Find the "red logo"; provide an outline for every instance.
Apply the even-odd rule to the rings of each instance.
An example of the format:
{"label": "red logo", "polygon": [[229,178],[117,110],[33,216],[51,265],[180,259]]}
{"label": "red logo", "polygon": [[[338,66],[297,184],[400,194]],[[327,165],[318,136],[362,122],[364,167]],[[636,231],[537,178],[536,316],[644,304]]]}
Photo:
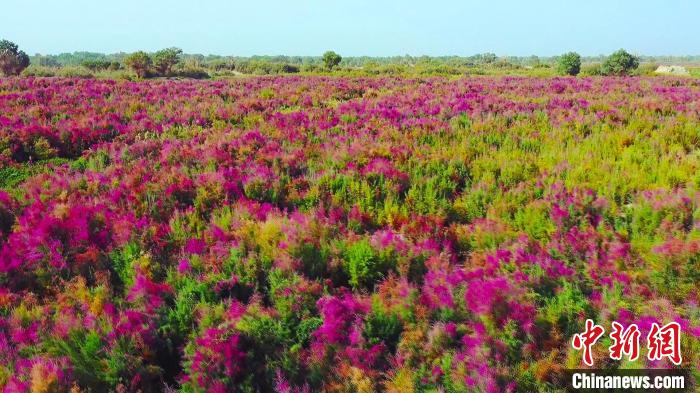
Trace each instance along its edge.
{"label": "red logo", "polygon": [[[683,362],[680,349],[681,333],[680,323],[672,322],[660,327],[657,323],[653,323],[647,336],[648,360],[653,361],[668,358],[673,364],[679,365]],[[626,329],[619,322],[612,322],[612,331],[610,335],[613,342],[609,347],[609,357],[614,360],[621,360],[626,354],[631,362],[638,359],[640,354],[639,343],[641,334],[640,330],[636,324],[630,324]],[[583,351],[582,360],[589,367],[593,366],[592,346],[596,343],[605,332],[603,327],[594,323],[591,319],[586,319],[586,330],[573,336],[572,345],[574,349]]]}
{"label": "red logo", "polygon": [[648,355],[648,360],[660,360],[666,357],[676,365],[681,365],[682,359],[680,348],[680,325],[676,322],[672,322],[660,327],[657,323],[653,323],[650,331],[647,337],[649,350]]}
{"label": "red logo", "polygon": [[625,329],[623,327],[619,322],[612,322],[612,326],[613,330],[610,335],[614,343],[609,348],[610,358],[616,360],[621,360],[623,355],[623,354],[628,356],[630,361],[635,361],[639,356],[639,345],[640,331],[636,324],[632,324]]}
{"label": "red logo", "polygon": [[575,334],[572,341],[573,348],[579,350],[583,349],[583,360],[586,365],[593,366],[592,351],[592,347],[603,334],[605,331],[603,327],[599,325],[595,325],[591,319],[586,319],[586,329],[583,333]]}

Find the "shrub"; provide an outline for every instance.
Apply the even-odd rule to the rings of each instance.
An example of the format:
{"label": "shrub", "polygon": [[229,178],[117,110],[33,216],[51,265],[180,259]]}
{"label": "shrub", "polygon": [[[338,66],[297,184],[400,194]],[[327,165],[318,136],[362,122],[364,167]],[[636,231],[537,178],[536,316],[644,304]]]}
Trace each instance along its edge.
{"label": "shrub", "polygon": [[98,390],[107,390],[110,386],[107,380],[104,358],[103,343],[101,338],[96,332],[92,331],[85,332],[76,330],[70,333],[68,338],[62,339],[56,339],[48,342],[47,345],[49,352],[55,355],[64,356],[70,359],[73,373],[77,381],[83,386]]}
{"label": "shrub", "polygon": [[27,77],[51,77],[55,76],[58,70],[57,68],[35,65],[34,64],[29,66],[29,67],[22,71],[21,75]]}
{"label": "shrub", "polygon": [[13,210],[13,202],[9,194],[5,193],[4,191],[0,191],[0,241],[5,241],[5,235],[9,234],[15,221],[15,218]]}
{"label": "shrub", "polygon": [[581,67],[581,58],[579,54],[575,52],[570,52],[564,54],[559,58],[557,66],[557,70],[559,74],[565,75],[569,75],[574,76],[579,74]]}
{"label": "shrub", "polygon": [[222,70],[232,71],[236,69],[235,63],[231,60],[218,59],[208,62],[208,63],[207,67],[216,71],[224,71]]}
{"label": "shrub", "polygon": [[367,238],[350,245],[345,249],[344,256],[345,261],[344,266],[346,272],[350,278],[350,284],[354,289],[365,288],[372,288],[375,282],[383,278],[387,272],[394,267],[391,259],[386,255],[379,254],[371,245]]}
{"label": "shrub", "polygon": [[655,71],[659,68],[659,64],[653,63],[644,63],[646,64],[641,64],[637,70],[636,69],[635,75],[641,75],[648,76],[655,75]]}
{"label": "shrub", "polygon": [[96,71],[105,70],[111,67],[112,62],[111,62],[107,60],[86,60],[81,63],[81,67],[82,66],[92,71]]}
{"label": "shrub", "polygon": [[586,76],[600,76],[602,75],[601,64],[597,63],[593,63],[595,64],[589,64],[582,67],[581,71],[581,75]]}
{"label": "shrub", "polygon": [[48,56],[40,55],[36,54],[32,63],[34,64],[45,67],[60,67],[61,63],[53,56],[49,55]]}
{"label": "shrub", "polygon": [[298,73],[299,71],[299,67],[295,65],[289,64],[283,64],[281,68],[282,72],[285,73]]}
{"label": "shrub", "polygon": [[82,67],[61,67],[56,74],[58,76],[68,78],[90,78],[95,77],[89,69]]}
{"label": "shrub", "polygon": [[[700,364],[700,323],[695,296],[700,275],[699,115],[692,99],[700,95],[700,85],[692,78],[440,78],[270,77],[208,82],[0,78],[0,189],[0,257],[0,384],[6,391],[88,391],[279,392],[330,391],[548,391],[566,369],[581,365],[581,354],[569,345],[587,317],[609,326],[611,319],[641,326],[675,320],[682,326],[685,365]],[[605,337],[595,351],[600,368],[630,367],[630,361],[608,362]],[[266,72],[291,61],[253,61]],[[421,60],[420,68],[437,73],[442,66]],[[401,65],[415,77],[422,71],[411,65]],[[486,73],[499,73],[494,64],[481,68]]]}
{"label": "shrub", "polygon": [[18,75],[29,66],[30,62],[28,55],[24,52],[18,49],[18,46],[13,42],[6,40],[0,40],[0,72],[7,76],[14,76]]}
{"label": "shrub", "polygon": [[602,75],[613,75],[617,76],[628,75],[633,71],[637,69],[639,65],[639,61],[638,57],[634,56],[622,49],[620,49],[609,56],[602,65],[601,69]]}
{"label": "shrub", "polygon": [[116,80],[125,80],[132,81],[135,79],[135,75],[130,72],[126,70],[115,70],[107,69],[109,70],[98,71],[93,74],[96,78]]}
{"label": "shrub", "polygon": [[321,69],[320,68],[318,65],[312,64],[304,64],[303,66],[302,64],[301,70],[302,72],[311,73],[317,72]]}
{"label": "shrub", "polygon": [[400,335],[402,330],[402,326],[399,318],[396,314],[390,313],[380,307],[373,307],[373,312],[368,315],[366,322],[364,334],[371,345],[383,343],[389,347],[393,353],[398,343]]}
{"label": "shrub", "polygon": [[328,51],[323,54],[323,61],[327,69],[331,70],[335,67],[341,62],[342,58],[340,55],[332,51]]}
{"label": "shrub", "polygon": [[150,56],[146,53],[142,51],[138,51],[128,56],[124,59],[124,63],[130,68],[134,71],[139,78],[143,78],[147,76],[149,71],[152,64],[152,60]]}
{"label": "shrub", "polygon": [[188,67],[188,68],[178,70],[170,75],[181,78],[202,79],[206,79],[210,78],[209,73],[205,70],[201,68],[192,68]]}
{"label": "shrub", "polygon": [[157,52],[153,55],[153,64],[158,74],[164,76],[170,74],[173,67],[180,61],[180,57],[182,53],[182,50],[178,48],[166,48],[168,49],[163,49]]}

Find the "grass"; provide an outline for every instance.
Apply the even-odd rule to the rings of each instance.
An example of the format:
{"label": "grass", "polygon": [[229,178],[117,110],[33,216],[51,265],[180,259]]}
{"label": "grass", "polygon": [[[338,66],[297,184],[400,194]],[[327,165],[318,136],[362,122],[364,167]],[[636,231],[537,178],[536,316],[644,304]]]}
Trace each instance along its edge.
{"label": "grass", "polygon": [[52,158],[52,159],[31,163],[18,164],[4,167],[0,167],[0,190],[3,190],[15,196],[20,196],[23,192],[20,186],[29,178],[36,175],[52,171],[54,167],[62,165],[70,162],[70,160],[59,158]]}

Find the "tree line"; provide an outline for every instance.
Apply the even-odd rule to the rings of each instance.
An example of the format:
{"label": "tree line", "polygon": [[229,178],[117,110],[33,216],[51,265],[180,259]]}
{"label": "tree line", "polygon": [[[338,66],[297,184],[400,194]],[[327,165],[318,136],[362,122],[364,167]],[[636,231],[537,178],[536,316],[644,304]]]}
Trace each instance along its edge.
{"label": "tree line", "polygon": [[[318,57],[306,56],[258,56],[244,57],[186,54],[179,48],[167,48],[151,53],[141,51],[108,55],[90,52],[76,52],[69,54],[29,56],[14,43],[4,39],[0,43],[0,72],[5,75],[18,75],[32,63],[41,67],[55,68],[68,66],[81,67],[91,72],[129,70],[139,78],[158,77],[180,77],[207,78],[210,73],[251,74],[276,74],[306,72],[329,72],[340,68],[347,69],[379,70],[378,73],[400,74],[408,67],[423,67],[436,73],[459,74],[466,68],[475,67],[508,69],[515,68],[553,68],[558,74],[575,76],[584,71],[586,75],[630,75],[638,68],[642,59],[649,62],[649,58],[641,58],[621,49],[606,57],[583,57],[573,51],[556,57],[542,58],[536,56],[522,57],[499,57],[491,52],[466,57],[452,56],[433,57],[423,56],[367,57],[343,57],[331,50]],[[587,69],[583,70],[583,63],[588,63]]]}

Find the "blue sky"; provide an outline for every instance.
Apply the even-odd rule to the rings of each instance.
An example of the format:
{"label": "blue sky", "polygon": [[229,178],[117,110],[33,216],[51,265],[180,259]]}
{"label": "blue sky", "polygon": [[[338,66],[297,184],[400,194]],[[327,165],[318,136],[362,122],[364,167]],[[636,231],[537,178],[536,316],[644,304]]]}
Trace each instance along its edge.
{"label": "blue sky", "polygon": [[56,53],[80,50],[108,52],[144,50],[151,51],[175,45],[190,53],[237,55],[245,56],[259,54],[317,55],[330,48],[348,56],[419,55],[468,55],[491,51],[499,55],[552,55],[573,50],[585,55],[607,54],[621,47],[638,54],[700,54],[700,0],[580,0],[497,0],[475,1],[436,0],[422,2],[406,0],[402,1],[363,0],[345,1],[321,0],[276,1],[262,0],[234,1],[214,0],[3,0],[0,37],[12,40],[28,53]]}

